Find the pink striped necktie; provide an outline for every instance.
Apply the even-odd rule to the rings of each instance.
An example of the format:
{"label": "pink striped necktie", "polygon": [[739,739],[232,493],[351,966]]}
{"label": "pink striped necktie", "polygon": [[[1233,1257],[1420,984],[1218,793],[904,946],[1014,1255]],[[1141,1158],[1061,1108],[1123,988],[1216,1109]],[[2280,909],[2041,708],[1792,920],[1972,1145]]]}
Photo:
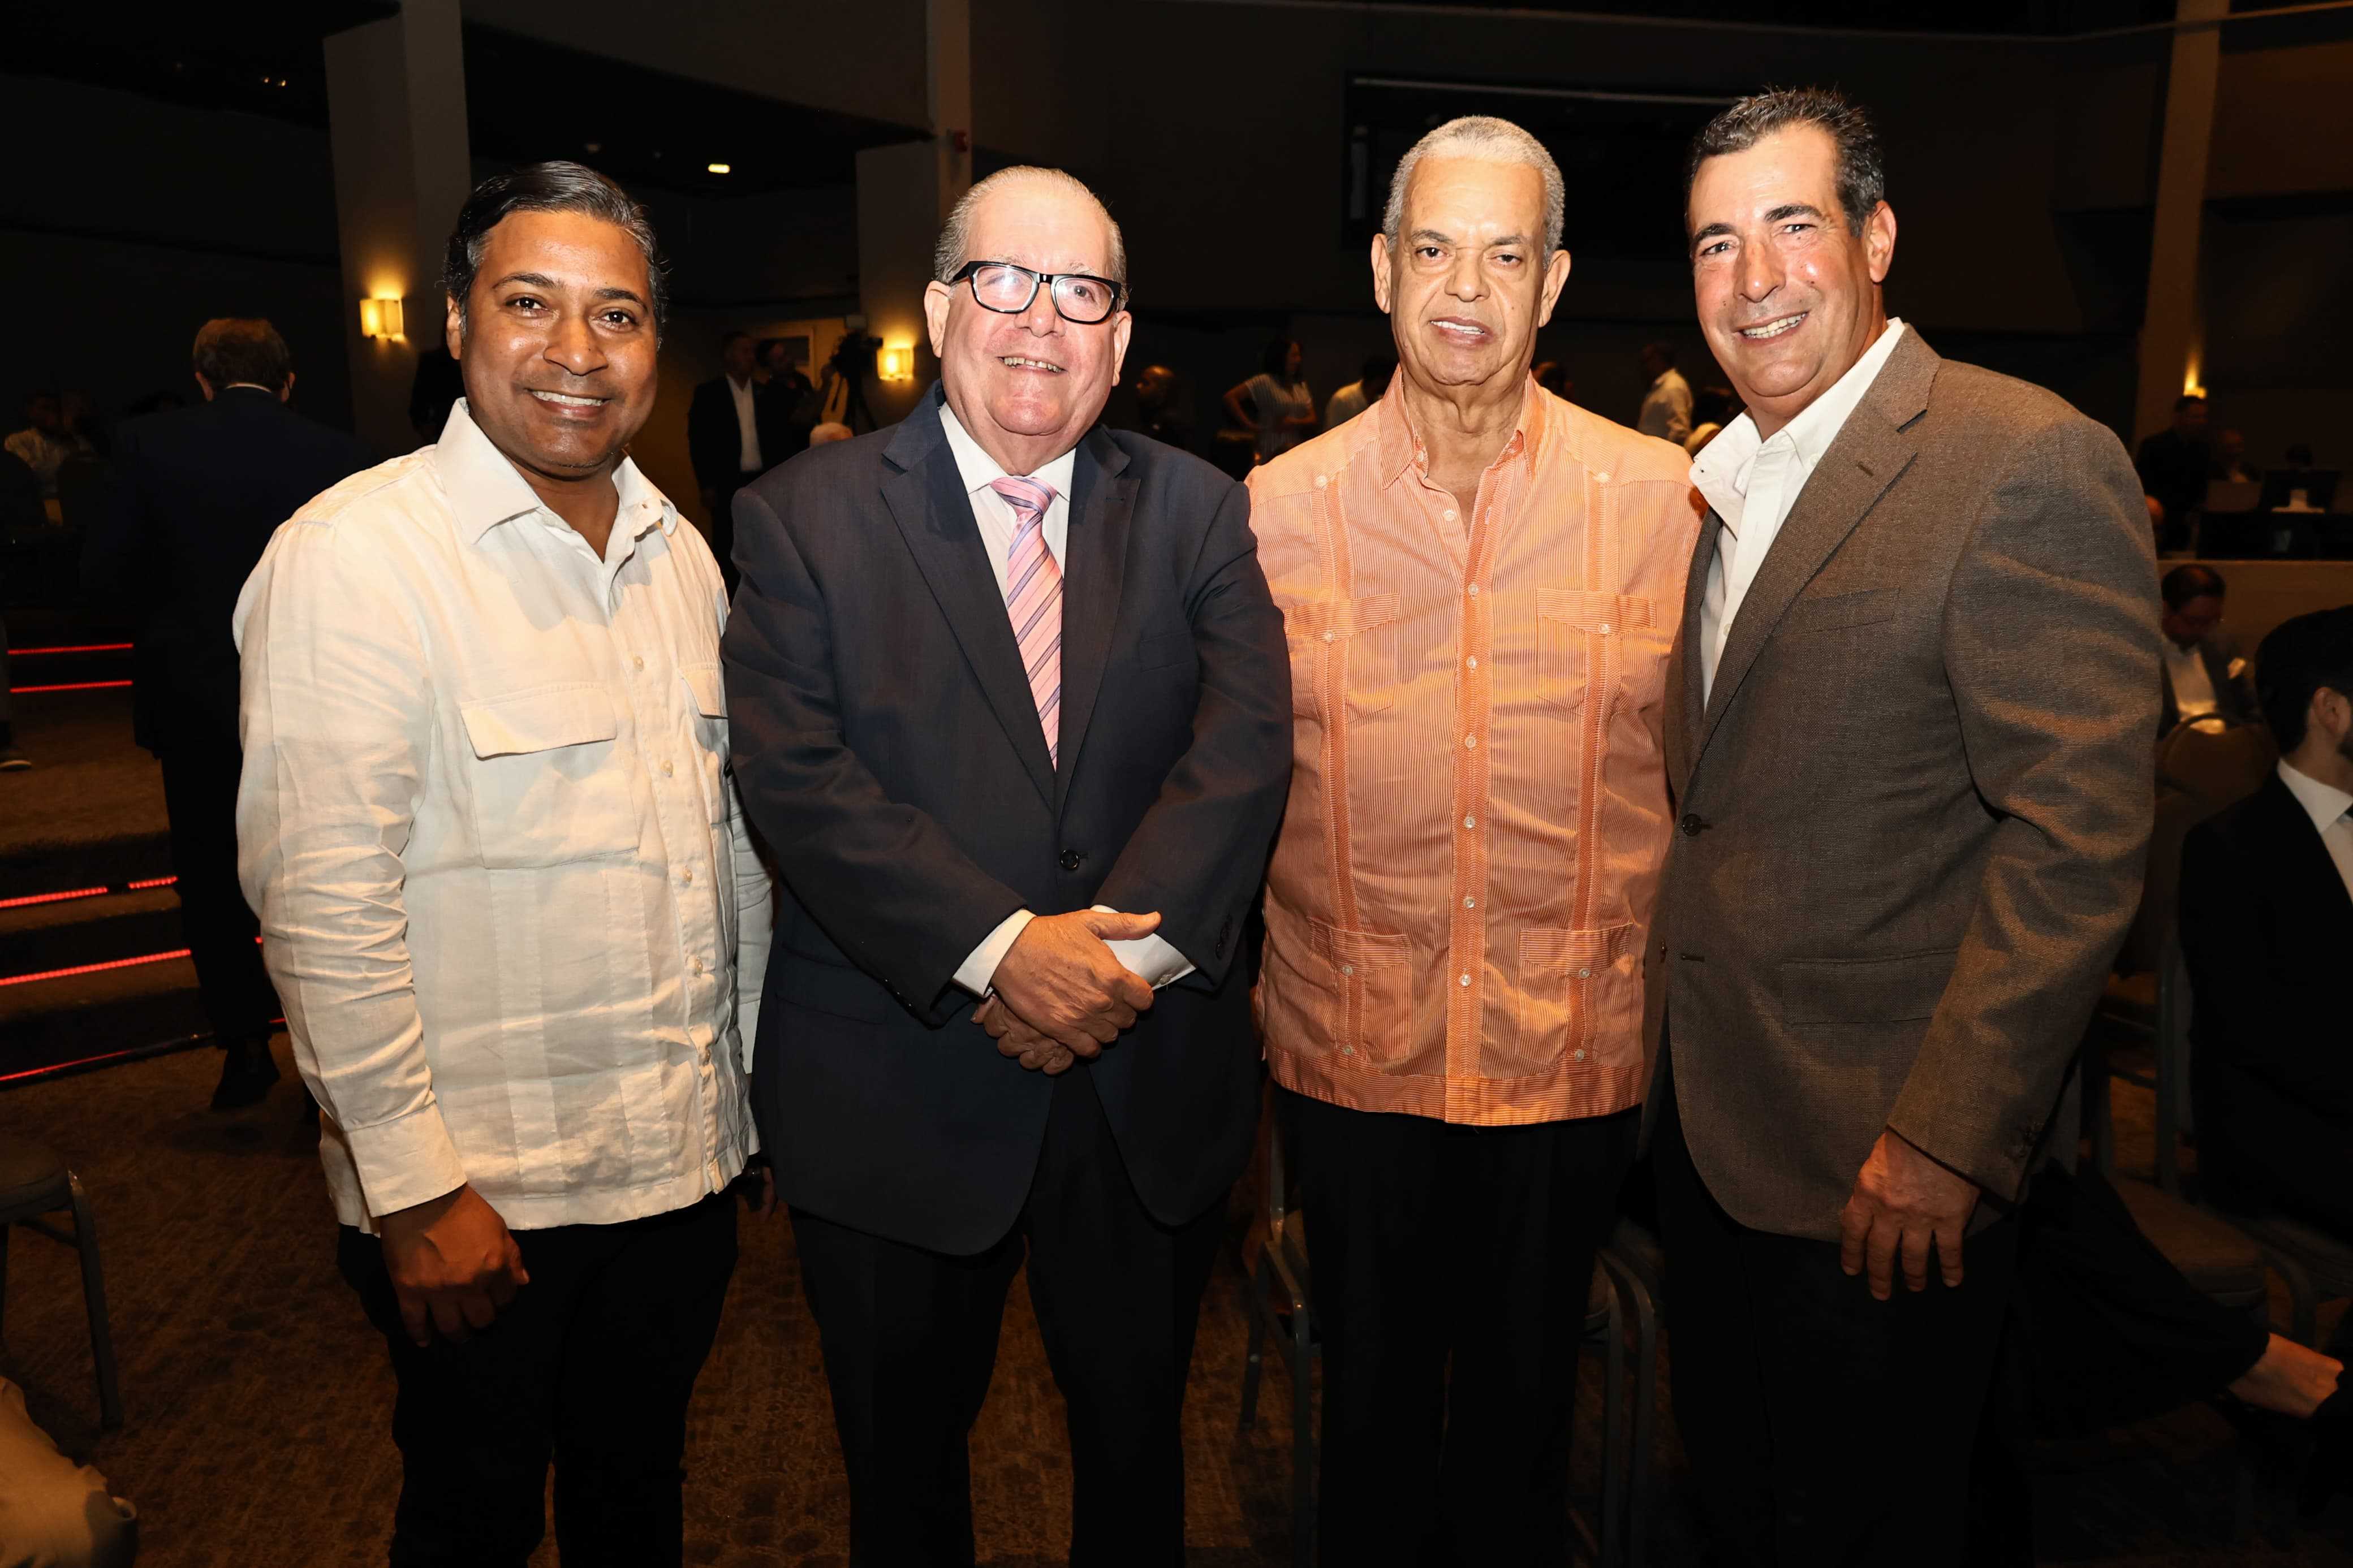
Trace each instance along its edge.
{"label": "pink striped necktie", "polygon": [[1041,523],[1057,492],[1051,487],[1028,478],[1007,477],[992,481],[990,488],[1006,500],[1015,514],[1016,531],[1009,552],[1006,593],[1007,607],[1050,757],[1059,767],[1062,574],[1045,543]]}

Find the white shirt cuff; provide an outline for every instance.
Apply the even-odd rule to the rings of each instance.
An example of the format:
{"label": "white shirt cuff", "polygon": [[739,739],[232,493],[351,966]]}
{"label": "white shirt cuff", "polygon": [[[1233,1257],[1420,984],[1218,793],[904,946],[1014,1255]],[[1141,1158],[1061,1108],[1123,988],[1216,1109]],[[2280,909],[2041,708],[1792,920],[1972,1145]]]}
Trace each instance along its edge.
{"label": "white shirt cuff", "polygon": [[[1164,938],[1155,933],[1138,939],[1110,941],[1105,943],[1116,959],[1125,967],[1142,978],[1155,991],[1193,973],[1196,966]],[[1107,906],[1092,906],[1097,912],[1114,913]]]}
{"label": "white shirt cuff", "polygon": [[1035,917],[1033,912],[1023,908],[1008,916],[971,952],[952,976],[955,984],[976,996],[985,998],[990,994],[994,973],[1013,943]]}
{"label": "white shirt cuff", "polygon": [[436,1103],[429,1101],[390,1121],[341,1130],[360,1180],[369,1215],[374,1219],[440,1197],[466,1184],[468,1177]]}

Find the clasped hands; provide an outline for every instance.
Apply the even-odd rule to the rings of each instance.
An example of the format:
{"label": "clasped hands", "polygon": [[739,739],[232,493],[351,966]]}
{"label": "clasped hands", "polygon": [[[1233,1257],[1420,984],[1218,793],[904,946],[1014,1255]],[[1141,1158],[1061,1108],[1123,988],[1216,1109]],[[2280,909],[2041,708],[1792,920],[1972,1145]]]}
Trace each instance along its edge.
{"label": "clasped hands", "polygon": [[1849,1277],[1867,1272],[1871,1292],[1880,1301],[1891,1299],[1894,1267],[1900,1261],[1905,1283],[1914,1293],[1926,1289],[1930,1251],[1939,1258],[1944,1283],[1950,1289],[1963,1282],[1963,1241],[1980,1191],[1974,1184],[1935,1160],[1892,1130],[1883,1130],[1863,1164],[1841,1216],[1841,1262]]}
{"label": "clasped hands", "polygon": [[1158,913],[1122,914],[1090,910],[1031,919],[1007,952],[992,978],[992,994],[972,1016],[997,1043],[999,1053],[1050,1076],[1065,1071],[1080,1058],[1093,1058],[1154,1004],[1152,986],[1121,963],[1105,943],[1147,937],[1160,925]]}

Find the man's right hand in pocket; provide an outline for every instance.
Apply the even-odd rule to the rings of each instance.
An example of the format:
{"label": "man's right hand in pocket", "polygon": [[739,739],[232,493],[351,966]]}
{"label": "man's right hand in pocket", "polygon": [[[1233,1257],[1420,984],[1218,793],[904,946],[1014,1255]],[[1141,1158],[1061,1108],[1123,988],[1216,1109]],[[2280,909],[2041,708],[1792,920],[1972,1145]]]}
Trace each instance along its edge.
{"label": "man's right hand in pocket", "polygon": [[1152,934],[1159,926],[1158,913],[1122,914],[1088,910],[1031,920],[1008,949],[991,979],[991,988],[1014,1013],[1041,1033],[1084,1057],[1093,1056],[1153,1005],[1151,986],[1119,962],[1105,944],[1108,941],[1133,940]]}
{"label": "man's right hand in pocket", "polygon": [[438,1198],[378,1217],[385,1260],[407,1334],[421,1349],[430,1344],[434,1331],[453,1342],[464,1342],[472,1331],[486,1329],[529,1280],[519,1247],[498,1214],[467,1184]]}

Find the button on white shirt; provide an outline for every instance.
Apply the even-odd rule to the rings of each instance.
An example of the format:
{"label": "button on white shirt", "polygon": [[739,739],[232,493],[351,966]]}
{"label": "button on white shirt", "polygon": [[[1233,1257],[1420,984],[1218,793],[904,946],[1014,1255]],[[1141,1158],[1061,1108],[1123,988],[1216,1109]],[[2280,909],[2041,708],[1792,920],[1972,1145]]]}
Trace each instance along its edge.
{"label": "button on white shirt", "polygon": [[745,473],[756,473],[765,468],[758,439],[756,418],[756,385],[749,382],[739,384],[730,376],[725,378],[731,393],[739,427],[739,469]]}
{"label": "button on white shirt", "polygon": [[1812,472],[1879,374],[1905,328],[1901,319],[1891,319],[1878,339],[1837,382],[1769,439],[1761,438],[1752,416],[1745,412],[1714,438],[1692,465],[1692,480],[1722,521],[1706,580],[1702,606],[1703,700],[1709,697],[1726,637],[1746,594]]}
{"label": "button on white shirt", "polygon": [[[1010,552],[1018,524],[1011,502],[990,487],[996,479],[1022,476],[1051,488],[1053,497],[1040,523],[1043,542],[1059,570],[1065,564],[1070,518],[1070,493],[1075,470],[1075,448],[1063,453],[1029,475],[1010,476],[961,425],[949,405],[939,406],[943,428],[995,575],[1000,600],[1008,584]],[[956,984],[976,995],[987,995],[997,968],[1035,913],[1024,909],[1008,916],[968,954],[953,977]],[[1195,966],[1166,940],[1158,935],[1106,943],[1116,959],[1156,989],[1189,974]]]}
{"label": "button on white shirt", "polygon": [[2179,715],[2184,720],[2218,711],[2218,698],[2200,645],[2194,644],[2185,650],[2168,637],[2160,638],[2161,650]]}
{"label": "button on white shirt", "polygon": [[2353,809],[2353,795],[2307,776],[2284,761],[2277,767],[2280,778],[2308,814],[2349,896],[2353,896],[2353,818],[2347,814]]}
{"label": "button on white shirt", "polygon": [[538,498],[459,402],[438,444],[353,477],[313,500],[277,532],[242,593],[232,626],[241,651],[244,767],[238,800],[239,868],[304,1077],[323,1107],[322,1156],[339,1219],[358,1226],[470,1183],[512,1228],[612,1223],[684,1207],[732,1182],[756,1144],[745,1089],[770,925],[769,892],[726,769],[728,728],[718,650],[726,602],[715,560],[667,500],[627,460],[615,473],[619,511],[603,559]]}

